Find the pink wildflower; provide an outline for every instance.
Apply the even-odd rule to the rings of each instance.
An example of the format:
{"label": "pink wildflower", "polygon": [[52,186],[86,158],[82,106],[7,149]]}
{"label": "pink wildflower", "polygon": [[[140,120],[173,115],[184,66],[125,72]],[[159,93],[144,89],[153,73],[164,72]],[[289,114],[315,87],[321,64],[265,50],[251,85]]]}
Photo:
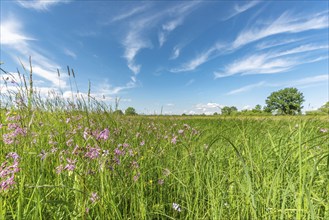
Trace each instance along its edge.
{"label": "pink wildflower", "polygon": [[20,170],[18,166],[19,164],[19,158],[20,158],[17,153],[13,152],[10,152],[6,157],[6,159],[12,158],[14,161],[13,165],[7,167],[8,161],[3,162],[0,167],[0,181],[1,179],[5,179],[0,182],[0,190],[6,190],[8,189],[15,184],[14,177],[15,173],[19,172]]}
{"label": "pink wildflower", "polygon": [[137,182],[140,176],[140,173],[137,173],[133,178],[134,182]]}
{"label": "pink wildflower", "polygon": [[94,148],[90,147],[89,150],[85,155],[87,157],[91,159],[93,159],[98,158],[100,154],[100,150],[102,149],[98,148]]}
{"label": "pink wildflower", "polygon": [[14,159],[14,161],[18,160],[20,158],[18,154],[15,152],[11,152],[7,154],[6,158],[9,158],[10,157]]}
{"label": "pink wildflower", "polygon": [[99,195],[98,197],[97,192],[93,192],[90,197],[91,202],[94,203],[99,199]]}
{"label": "pink wildflower", "polygon": [[172,144],[176,144],[177,140],[177,136],[174,136],[171,141]]}
{"label": "pink wildflower", "polygon": [[109,129],[106,128],[102,131],[101,131],[98,137],[98,139],[100,139],[107,140],[109,137]]}
{"label": "pink wildflower", "polygon": [[11,175],[11,176],[4,181],[3,180],[0,184],[0,189],[2,190],[6,190],[10,188],[11,186],[15,184],[14,179],[14,174]]}
{"label": "pink wildflower", "polygon": [[125,152],[117,148],[114,150],[114,154],[117,155],[124,155],[125,153]]}
{"label": "pink wildflower", "polygon": [[76,160],[72,160],[68,158],[66,159],[68,163],[64,168],[65,170],[72,171],[75,169],[76,165],[75,166]]}

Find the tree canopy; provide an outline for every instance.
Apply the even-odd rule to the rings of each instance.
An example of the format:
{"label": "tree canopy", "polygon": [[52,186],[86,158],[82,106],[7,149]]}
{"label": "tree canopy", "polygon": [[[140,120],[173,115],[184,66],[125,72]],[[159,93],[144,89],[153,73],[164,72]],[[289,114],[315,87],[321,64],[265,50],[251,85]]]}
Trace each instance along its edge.
{"label": "tree canopy", "polygon": [[267,106],[266,106],[265,110],[271,112],[277,111],[278,114],[292,115],[299,114],[301,113],[301,109],[303,108],[302,104],[304,101],[304,97],[302,93],[300,92],[295,88],[287,88],[271,93],[271,95],[267,97],[266,102]]}
{"label": "tree canopy", "polygon": [[134,108],[132,107],[128,107],[125,111],[125,115],[137,115],[137,114]]}
{"label": "tree canopy", "polygon": [[222,115],[231,115],[233,113],[238,111],[238,109],[234,106],[228,107],[230,106],[226,106],[222,108],[221,111]]}

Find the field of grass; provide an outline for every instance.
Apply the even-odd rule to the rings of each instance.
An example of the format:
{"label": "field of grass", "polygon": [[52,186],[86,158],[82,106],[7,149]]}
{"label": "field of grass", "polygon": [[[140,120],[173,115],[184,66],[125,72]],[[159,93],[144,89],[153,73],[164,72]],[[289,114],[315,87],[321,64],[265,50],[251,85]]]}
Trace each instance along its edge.
{"label": "field of grass", "polygon": [[[14,90],[0,91],[0,219],[173,219],[303,219],[329,219],[329,116],[314,117],[300,116],[289,117],[271,116],[238,116],[234,117],[212,116],[129,116],[113,114],[112,110],[91,97],[89,88],[87,97],[78,97],[67,100],[57,95],[44,99],[33,89],[32,72],[31,67],[29,83],[25,76],[19,75],[19,79],[4,80],[4,89],[9,81],[18,87]],[[6,75],[11,74],[1,69]]]}
{"label": "field of grass", "polygon": [[207,117],[176,117],[116,116],[103,111],[64,111],[58,110],[54,112],[13,109],[1,112],[0,166],[0,219],[329,219],[329,154],[328,117],[317,118],[303,117],[247,117],[243,118]]}

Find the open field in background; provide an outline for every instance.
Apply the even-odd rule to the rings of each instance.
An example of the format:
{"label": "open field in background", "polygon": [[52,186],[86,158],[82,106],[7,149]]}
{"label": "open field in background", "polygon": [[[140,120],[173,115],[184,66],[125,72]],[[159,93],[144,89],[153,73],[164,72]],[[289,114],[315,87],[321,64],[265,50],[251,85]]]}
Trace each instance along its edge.
{"label": "open field in background", "polygon": [[174,117],[136,116],[132,117],[112,115],[106,112],[66,111],[49,112],[20,110],[1,111],[1,138],[0,159],[1,163],[0,219],[329,219],[329,158],[328,117],[262,117],[180,116]]}

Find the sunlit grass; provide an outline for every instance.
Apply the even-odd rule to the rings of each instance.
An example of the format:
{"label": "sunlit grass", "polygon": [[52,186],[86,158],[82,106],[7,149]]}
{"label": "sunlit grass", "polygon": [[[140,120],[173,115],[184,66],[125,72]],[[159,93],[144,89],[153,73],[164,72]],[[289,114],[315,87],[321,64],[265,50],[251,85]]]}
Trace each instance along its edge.
{"label": "sunlit grass", "polygon": [[[16,90],[16,94],[4,94],[6,100],[22,101],[11,106],[5,106],[1,109],[0,148],[1,175],[0,202],[0,219],[329,219],[329,160],[328,117],[221,117],[205,117],[137,116],[129,117],[112,114],[112,110],[107,108],[94,100],[80,98],[74,101],[70,101],[59,98],[45,100],[36,95]],[[31,105],[23,105],[32,101]]]}

